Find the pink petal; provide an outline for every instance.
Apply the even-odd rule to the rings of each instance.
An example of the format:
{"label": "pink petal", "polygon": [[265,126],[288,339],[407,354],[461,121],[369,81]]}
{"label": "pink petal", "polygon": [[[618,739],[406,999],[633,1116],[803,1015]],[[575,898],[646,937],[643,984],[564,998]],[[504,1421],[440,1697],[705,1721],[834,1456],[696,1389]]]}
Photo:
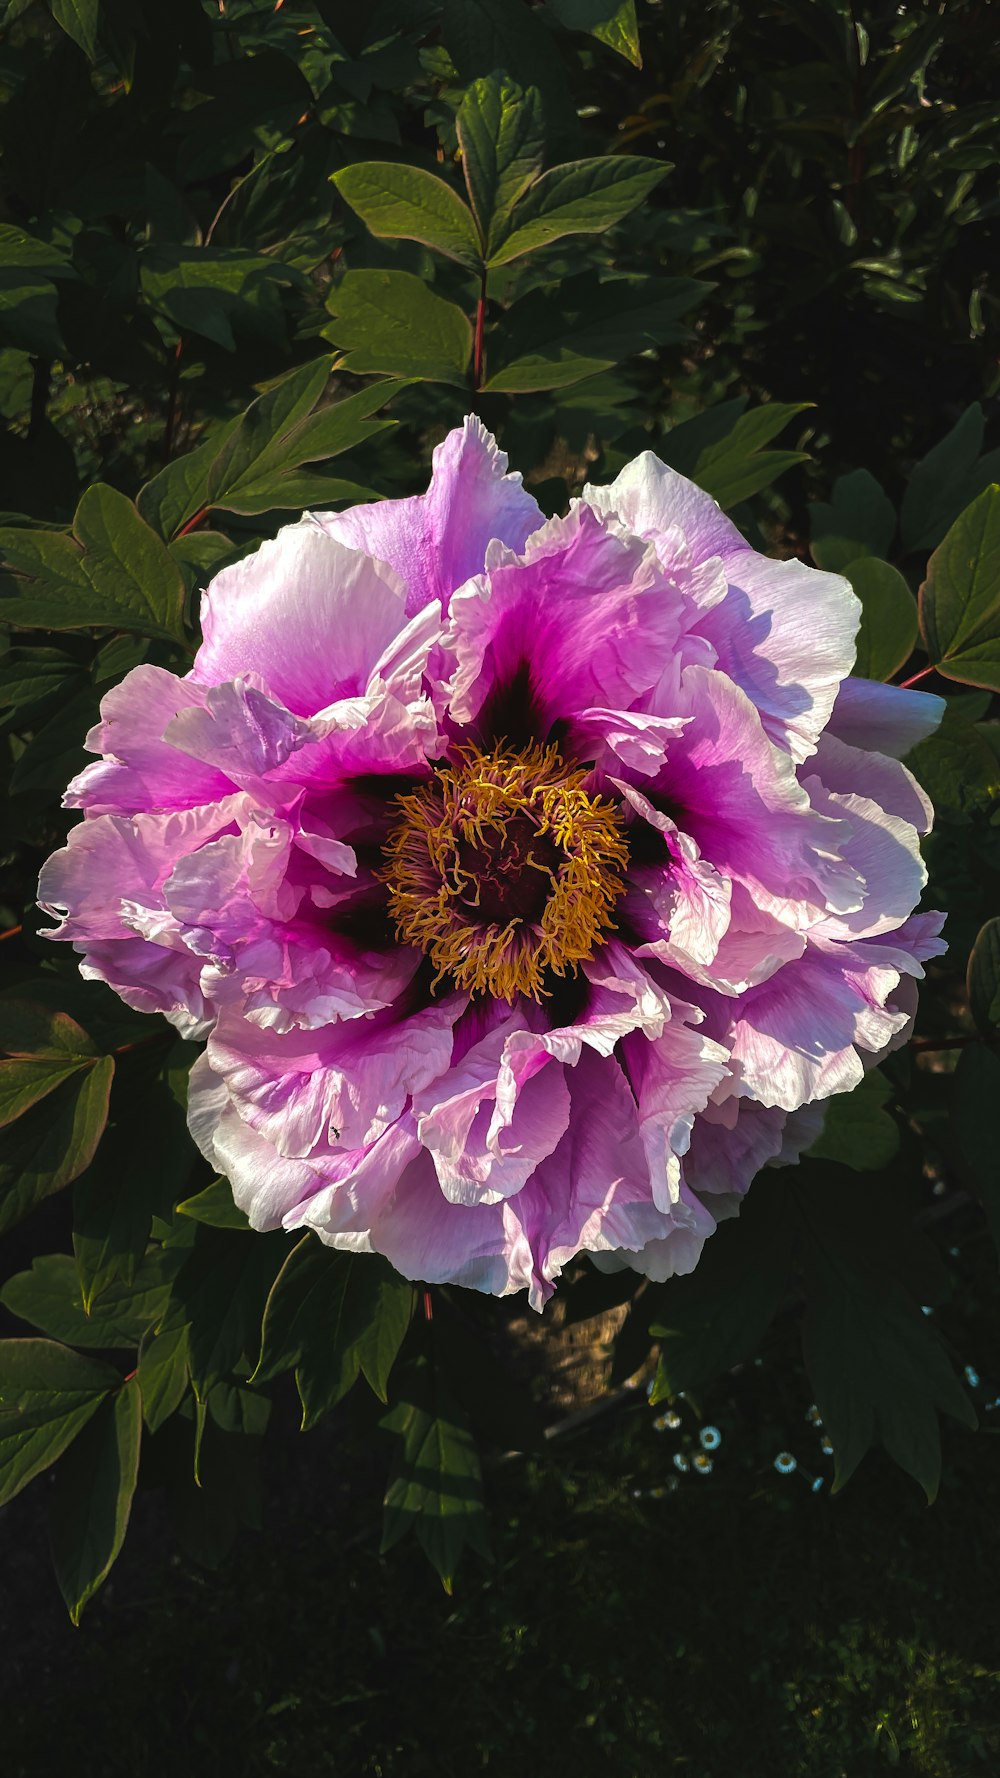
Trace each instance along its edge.
{"label": "pink petal", "polygon": [[471,415],[434,450],[432,479],[426,495],[357,506],[345,512],[311,515],[311,522],[332,537],[389,565],[406,583],[406,615],[417,613],[433,598],[446,608],[451,594],[470,577],[482,571],[488,545],[495,538],[518,552],[544,519],[534,499],[524,490],[520,474],[507,474],[507,459],[478,419]]}
{"label": "pink petal", "polygon": [[311,716],[336,700],[363,691],[375,663],[404,625],[404,589],[393,570],[342,544],[307,522],[285,526],[274,540],[264,542],[256,552],[218,573],[201,600],[203,641],[190,676],[196,684],[213,685],[257,673],[269,692],[296,715]]}

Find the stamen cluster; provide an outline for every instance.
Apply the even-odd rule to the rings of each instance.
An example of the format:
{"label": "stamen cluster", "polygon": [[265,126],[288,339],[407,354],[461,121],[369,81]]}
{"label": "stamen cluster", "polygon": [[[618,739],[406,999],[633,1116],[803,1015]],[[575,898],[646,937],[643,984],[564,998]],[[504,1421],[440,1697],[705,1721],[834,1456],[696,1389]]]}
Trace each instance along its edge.
{"label": "stamen cluster", "polygon": [[436,967],[435,986],[449,977],[459,989],[511,1001],[520,993],[539,1001],[547,995],[546,975],[562,976],[588,959],[613,925],[610,914],[623,891],[628,852],[621,816],[612,804],[583,790],[587,771],[566,766],[556,746],[533,745],[515,752],[502,743],[487,753],[472,744],[456,750],[455,763],[440,767],[426,786],[397,800],[402,816],[385,845],[389,908],[401,940],[421,947]]}

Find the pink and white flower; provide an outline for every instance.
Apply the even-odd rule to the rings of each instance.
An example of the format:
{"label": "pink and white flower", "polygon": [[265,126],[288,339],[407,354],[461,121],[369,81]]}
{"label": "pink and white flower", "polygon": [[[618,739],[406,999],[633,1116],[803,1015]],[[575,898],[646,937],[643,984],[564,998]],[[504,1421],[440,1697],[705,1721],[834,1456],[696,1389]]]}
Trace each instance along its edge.
{"label": "pink and white flower", "polygon": [[187,678],[142,665],[108,695],[87,746],[101,757],[71,783],[65,801],[85,816],[43,870],[39,898],[83,957],[82,972],[208,1043],[191,1076],[190,1127],[256,1228],[312,1229],[332,1247],[381,1252],[406,1276],[545,1301],[565,1264],[580,1252],[662,1278],[694,1267],[704,1242],[768,1161],[793,1159],[815,1136],[824,1100],[851,1087],[908,1032],[922,962],[942,951],[939,916],[913,913],[925,880],[918,847],[931,809],[898,756],[938,722],[938,699],[849,677],[860,607],[843,577],[757,554],[708,496],[648,453],[548,522],[476,419],[440,445],[426,495],[304,518],[216,577],[202,599],[203,642]]}

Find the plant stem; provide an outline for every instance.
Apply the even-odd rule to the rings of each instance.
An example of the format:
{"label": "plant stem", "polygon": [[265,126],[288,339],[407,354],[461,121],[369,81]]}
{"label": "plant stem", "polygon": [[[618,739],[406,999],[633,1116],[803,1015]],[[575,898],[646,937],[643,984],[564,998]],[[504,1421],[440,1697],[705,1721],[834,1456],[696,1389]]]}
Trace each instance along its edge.
{"label": "plant stem", "polygon": [[206,505],[199,509],[178,531],[172,541],[184,537],[196,528],[208,514],[210,507]]}
{"label": "plant stem", "polygon": [[481,270],[480,292],[477,303],[475,321],[473,378],[475,390],[480,390],[483,381],[484,359],[484,335],[487,283],[487,271],[485,266]]}
{"label": "plant stem", "polygon": [[906,689],[911,687],[930,675],[936,670],[935,664],[931,664],[904,681],[900,682],[899,689]]}

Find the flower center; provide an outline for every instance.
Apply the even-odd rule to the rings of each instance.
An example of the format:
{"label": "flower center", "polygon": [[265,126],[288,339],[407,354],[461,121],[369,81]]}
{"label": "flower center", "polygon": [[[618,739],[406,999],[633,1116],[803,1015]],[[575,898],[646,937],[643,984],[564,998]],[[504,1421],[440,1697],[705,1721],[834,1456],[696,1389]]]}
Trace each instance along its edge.
{"label": "flower center", "polygon": [[423,949],[437,969],[436,983],[449,976],[459,988],[511,1000],[519,993],[541,999],[547,971],[561,976],[591,956],[613,926],[611,911],[624,889],[623,873],[629,855],[620,816],[613,805],[582,790],[587,771],[568,767],[555,747],[531,746],[515,752],[500,744],[486,754],[473,745],[460,749],[457,763],[438,768],[429,782],[414,793],[397,798],[401,816],[385,846],[389,907],[401,939]]}

